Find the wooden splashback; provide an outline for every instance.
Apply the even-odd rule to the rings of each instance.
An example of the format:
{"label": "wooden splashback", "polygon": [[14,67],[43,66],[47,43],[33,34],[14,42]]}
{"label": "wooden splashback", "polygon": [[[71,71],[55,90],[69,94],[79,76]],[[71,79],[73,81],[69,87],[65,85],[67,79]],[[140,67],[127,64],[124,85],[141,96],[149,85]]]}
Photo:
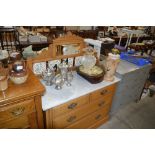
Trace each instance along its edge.
{"label": "wooden splashback", "polygon": [[[33,64],[35,63],[46,62],[54,60],[62,60],[68,58],[73,58],[73,68],[75,63],[75,58],[79,56],[82,56],[83,54],[82,50],[85,46],[84,39],[71,33],[72,32],[68,32],[67,34],[58,38],[54,40],[53,39],[53,44],[50,44],[48,48],[48,50],[41,51],[43,52],[36,57],[34,58],[29,58],[27,61],[27,63],[32,70],[33,70]],[[56,47],[59,45],[64,45],[66,44],[79,44],[80,46],[80,51],[78,53],[66,55],[56,55]]]}

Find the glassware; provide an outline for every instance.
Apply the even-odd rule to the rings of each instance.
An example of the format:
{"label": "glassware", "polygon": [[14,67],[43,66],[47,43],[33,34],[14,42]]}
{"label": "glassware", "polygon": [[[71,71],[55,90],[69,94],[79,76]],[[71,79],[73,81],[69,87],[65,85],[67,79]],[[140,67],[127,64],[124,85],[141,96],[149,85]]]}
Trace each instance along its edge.
{"label": "glassware", "polygon": [[97,61],[95,55],[94,57],[95,52],[93,48],[89,46],[83,49],[83,50],[85,53],[86,54],[82,57],[81,62],[82,66],[83,64],[84,70],[89,70],[95,66],[96,62]]}
{"label": "glassware", "polygon": [[8,87],[8,79],[6,75],[0,75],[0,91],[3,91],[7,89]]}
{"label": "glassware", "polygon": [[73,79],[73,75],[71,71],[67,72],[67,79],[66,77],[67,86],[71,86],[71,83]]}
{"label": "glassware", "polygon": [[0,91],[3,91],[7,89],[8,87],[8,75],[6,71],[2,66],[2,63],[0,63]]}
{"label": "glassware", "polygon": [[95,66],[96,62],[96,60],[95,56],[89,55],[84,55],[82,58],[81,63],[84,67],[84,69],[89,70],[94,66]]}
{"label": "glassware", "polygon": [[55,76],[55,81],[54,82],[56,86],[55,85],[55,89],[60,90],[58,89],[62,89],[63,84],[64,86],[65,81],[67,86],[71,86],[71,82],[73,79],[73,75],[71,69],[71,65],[69,65],[64,61],[57,67],[60,69],[60,73]]}
{"label": "glassware", "polygon": [[57,67],[59,67],[62,77],[62,79],[63,77],[65,81],[66,79],[66,75],[68,71],[68,66],[66,62],[64,61]]}
{"label": "glassware", "polygon": [[46,71],[43,72],[42,75],[43,80],[47,83],[44,83],[48,86],[51,86],[53,84],[53,80],[55,75],[55,73],[52,69],[48,68],[47,67]]}

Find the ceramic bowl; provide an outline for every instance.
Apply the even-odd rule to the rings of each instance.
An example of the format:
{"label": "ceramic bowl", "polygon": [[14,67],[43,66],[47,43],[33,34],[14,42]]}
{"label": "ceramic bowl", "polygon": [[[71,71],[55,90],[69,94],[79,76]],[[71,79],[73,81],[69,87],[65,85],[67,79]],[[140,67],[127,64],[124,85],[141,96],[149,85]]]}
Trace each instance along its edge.
{"label": "ceramic bowl", "polygon": [[26,82],[28,77],[28,74],[27,74],[24,76],[18,77],[14,76],[10,76],[10,80],[15,84],[22,84]]}
{"label": "ceramic bowl", "polygon": [[25,83],[28,77],[28,72],[25,70],[23,70],[23,71],[19,73],[15,72],[12,70],[10,73],[10,79],[13,83],[18,84],[20,84]]}

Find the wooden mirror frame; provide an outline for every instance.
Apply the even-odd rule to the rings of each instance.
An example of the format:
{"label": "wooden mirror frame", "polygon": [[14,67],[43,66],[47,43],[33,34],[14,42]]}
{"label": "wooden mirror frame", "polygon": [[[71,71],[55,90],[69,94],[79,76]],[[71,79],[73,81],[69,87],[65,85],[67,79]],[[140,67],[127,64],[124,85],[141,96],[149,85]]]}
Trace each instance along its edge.
{"label": "wooden mirror frame", "polygon": [[[68,32],[67,34],[63,36],[53,40],[53,45],[52,43],[49,47],[49,50],[53,51],[52,52],[52,58],[57,58],[61,57],[61,58],[65,57],[63,58],[70,57],[75,57],[81,55],[83,53],[82,50],[85,46],[84,41],[84,39],[71,33],[72,32]],[[80,48],[79,53],[72,54],[68,55],[56,55],[57,51],[57,46],[68,45],[70,44],[79,44]]]}
{"label": "wooden mirror frame", "polygon": [[[65,36],[60,37],[54,40],[53,39],[53,44],[50,44],[48,50],[44,50],[41,54],[34,58],[28,58],[27,62],[29,67],[33,72],[33,66],[35,63],[39,63],[44,62],[55,60],[60,60],[68,58],[73,58],[74,64],[73,62],[73,66],[74,70],[76,68],[75,65],[75,58],[83,55],[85,53],[81,50],[85,47],[86,47],[84,40],[84,39],[71,33],[72,32],[68,32]],[[63,45],[66,44],[79,44],[80,48],[79,53],[68,55],[63,55],[57,56],[56,53],[56,47],[59,45]]]}

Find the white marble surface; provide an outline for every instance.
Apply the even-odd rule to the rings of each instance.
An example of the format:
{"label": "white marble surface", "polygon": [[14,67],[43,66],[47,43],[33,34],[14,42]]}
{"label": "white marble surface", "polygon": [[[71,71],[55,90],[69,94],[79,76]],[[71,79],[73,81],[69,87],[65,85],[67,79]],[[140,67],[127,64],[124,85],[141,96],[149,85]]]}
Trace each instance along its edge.
{"label": "white marble surface", "polygon": [[[46,91],[44,95],[43,97],[42,95],[42,107],[43,111],[45,111],[49,109],[62,104],[69,101],[70,100],[74,99],[87,94],[96,90],[110,85],[119,81],[121,80],[115,76],[115,80],[113,82],[109,82],[103,81],[97,84],[92,84],[90,83],[82,77],[75,72],[74,73],[74,78],[72,82],[72,86],[69,87],[64,84],[62,89],[60,90],[56,90],[54,85],[50,86],[44,86],[46,87]],[[45,84],[42,80],[41,82],[45,85]]]}

